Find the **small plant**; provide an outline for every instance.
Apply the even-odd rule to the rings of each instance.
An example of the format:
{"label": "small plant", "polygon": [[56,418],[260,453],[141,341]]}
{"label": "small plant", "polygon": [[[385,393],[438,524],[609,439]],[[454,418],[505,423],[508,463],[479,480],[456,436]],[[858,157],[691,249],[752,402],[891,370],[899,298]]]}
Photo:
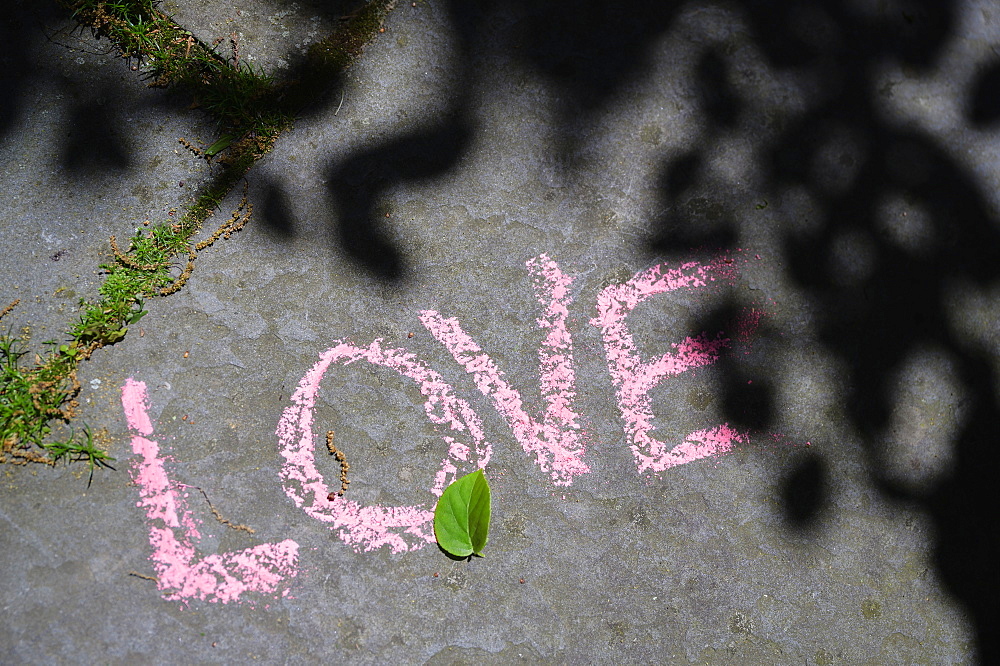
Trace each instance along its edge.
{"label": "small plant", "polygon": [[[25,367],[20,360],[28,353],[19,340],[9,334],[0,336],[0,462],[23,464],[30,462],[53,464],[61,459],[86,460],[90,466],[91,479],[96,466],[110,467],[108,461],[115,460],[95,446],[93,432],[85,425],[82,438],[71,432],[67,440],[51,440],[51,423],[55,421],[67,422],[76,415],[77,405],[74,397],[80,388],[76,378],[77,353],[80,347],[63,345],[44,362],[38,356],[34,367]],[[45,455],[38,453],[39,448]]]}
{"label": "small plant", "polygon": [[89,306],[83,299],[80,304],[86,308],[78,324],[73,327],[72,334],[75,339],[71,345],[60,345],[60,351],[75,357],[78,352],[80,343],[96,343],[100,346],[111,345],[124,338],[130,325],[135,323],[148,312],[142,309],[143,300],[131,294],[124,294],[120,300],[103,301],[95,306]]}
{"label": "small plant", "polygon": [[88,487],[92,481],[94,470],[99,467],[113,468],[108,462],[116,460],[97,447],[94,441],[93,431],[86,425],[82,428],[83,432],[83,439],[78,439],[72,431],[68,440],[51,442],[45,444],[46,449],[56,461],[63,457],[79,461],[84,461],[88,463],[90,473],[88,483]]}
{"label": "small plant", "polygon": [[491,512],[491,496],[489,484],[481,468],[480,469],[451,483],[442,494],[435,509],[434,518],[434,530],[439,546],[447,552],[456,557],[483,556],[482,551],[487,542]]}

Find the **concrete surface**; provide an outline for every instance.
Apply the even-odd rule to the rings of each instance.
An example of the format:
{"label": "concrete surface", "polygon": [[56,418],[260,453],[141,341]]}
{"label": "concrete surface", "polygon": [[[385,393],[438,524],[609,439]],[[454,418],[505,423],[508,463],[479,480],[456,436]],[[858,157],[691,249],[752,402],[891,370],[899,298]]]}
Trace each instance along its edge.
{"label": "concrete surface", "polygon": [[[82,367],[84,422],[106,430],[118,471],[97,473],[90,488],[84,466],[5,468],[0,489],[4,661],[15,663],[424,663],[913,664],[990,663],[997,574],[993,430],[996,413],[1000,140],[987,84],[995,76],[1000,16],[988,1],[943,5],[679,4],[656,10],[495,2],[483,11],[422,0],[400,4],[343,83],[343,105],[312,110],[249,175],[255,217],[247,230],[203,253],[186,288],[149,304],[141,328]],[[145,89],[125,62],[44,8],[17,10],[3,57],[9,81],[0,134],[3,301],[23,300],[8,322],[36,345],[66,329],[78,298],[95,294],[109,235],[127,236],[143,219],[163,219],[211,172],[176,143],[180,136],[211,142],[212,124],[161,91]],[[337,340],[365,347],[374,340],[415,353],[475,409],[494,452],[486,470],[494,492],[494,520],[485,560],[453,561],[432,545],[404,552],[352,547],[286,495],[276,428],[305,374]],[[666,379],[650,391],[655,436],[673,446],[695,431],[725,422],[754,433],[733,452],[654,472],[638,474],[595,317],[600,292],[656,265],[711,261],[715,256],[734,278],[652,297],[627,318],[641,358],[653,359],[687,336],[724,330],[736,341],[717,363]],[[446,448],[425,413],[417,384],[364,361],[327,370],[316,403],[317,464],[331,488],[339,470],[322,450],[322,433],[332,428],[351,465],[350,499],[365,505],[434,507],[429,489]],[[520,393],[530,416],[540,414],[538,301],[525,263],[544,252],[572,279],[567,326],[573,341],[576,402],[590,472],[557,487],[522,449],[505,419],[419,318],[421,310],[456,318]],[[156,521],[145,514],[140,461],[120,402],[127,380],[143,381],[165,470],[199,526],[198,559],[292,539],[299,555],[273,592],[206,601],[135,575],[156,577]],[[279,71],[340,15],[318,3],[196,1],[165,3],[176,18],[207,40],[240,31],[244,56]],[[198,487],[229,520],[254,527],[253,535],[217,523]],[[761,311],[760,327],[730,328]]]}

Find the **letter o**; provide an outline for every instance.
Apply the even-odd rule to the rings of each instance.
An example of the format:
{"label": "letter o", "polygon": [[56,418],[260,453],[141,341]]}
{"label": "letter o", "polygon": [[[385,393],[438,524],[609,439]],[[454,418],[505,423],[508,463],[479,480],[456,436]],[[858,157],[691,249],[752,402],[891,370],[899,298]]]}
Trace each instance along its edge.
{"label": "letter o", "polygon": [[[456,476],[460,467],[475,469],[486,466],[492,452],[492,446],[485,441],[481,421],[467,402],[455,396],[454,390],[438,373],[405,349],[383,349],[379,338],[364,349],[342,340],[324,352],[303,378],[279,421],[276,433],[283,462],[280,476],[285,493],[310,516],[329,525],[343,541],[358,551],[371,551],[387,545],[394,553],[415,550],[435,541],[433,530],[433,504],[391,507],[377,505],[365,506],[340,495],[329,501],[330,489],[315,464],[315,445],[318,438],[313,432],[315,404],[322,378],[332,363],[348,364],[361,360],[393,370],[417,383],[426,399],[424,405],[426,416],[436,426],[446,426],[455,436],[441,435],[449,448],[429,492],[438,496]],[[458,437],[472,441],[468,444],[462,443]]]}

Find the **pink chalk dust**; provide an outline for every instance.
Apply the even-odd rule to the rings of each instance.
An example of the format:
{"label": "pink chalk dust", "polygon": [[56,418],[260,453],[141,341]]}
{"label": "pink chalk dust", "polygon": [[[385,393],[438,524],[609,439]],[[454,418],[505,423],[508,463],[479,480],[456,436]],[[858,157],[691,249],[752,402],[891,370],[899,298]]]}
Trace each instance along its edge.
{"label": "pink chalk dust", "polygon": [[541,395],[546,404],[544,416],[539,421],[525,413],[521,394],[506,381],[504,375],[490,358],[462,328],[457,319],[444,317],[435,311],[421,311],[420,320],[433,336],[447,348],[457,362],[471,374],[478,389],[493,401],[495,408],[508,422],[516,440],[528,454],[533,454],[539,467],[548,474],[555,485],[570,485],[574,477],[590,471],[583,459],[585,452],[579,430],[579,415],[574,411],[575,385],[571,336],[567,329],[566,320],[572,299],[569,289],[572,282],[547,255],[543,254],[525,263],[532,277],[537,298],[544,309],[543,314],[536,322],[547,334],[538,352]]}
{"label": "pink chalk dust", "polygon": [[683,441],[672,447],[653,437],[653,415],[649,392],[665,378],[714,363],[722,351],[730,345],[730,340],[721,334],[712,337],[705,333],[672,344],[673,349],[656,358],[644,361],[638,354],[634,340],[626,321],[628,315],[641,303],[653,296],[682,289],[702,288],[720,277],[731,278],[736,269],[731,260],[720,258],[710,263],[687,262],[674,269],[662,264],[638,273],[625,283],[607,286],[599,295],[597,301],[597,315],[589,322],[601,330],[609,370],[615,390],[620,412],[625,423],[625,434],[640,473],[660,472],[675,466],[731,451],[734,443],[745,441],[748,437],[724,424],[689,434]]}
{"label": "pink chalk dust", "polygon": [[168,476],[158,443],[145,437],[153,434],[153,427],[148,415],[148,400],[145,383],[129,378],[122,388],[122,404],[129,428],[137,432],[131,439],[133,451],[139,458],[133,464],[132,476],[141,493],[137,507],[144,509],[149,527],[149,540],[153,552],[151,558],[157,574],[157,586],[168,600],[202,600],[225,603],[245,601],[247,592],[287,596],[289,580],[297,574],[298,543],[289,539],[274,543],[262,544],[239,551],[199,557],[195,545],[201,537],[197,529],[198,521],[188,509],[179,487]]}
{"label": "pink chalk dust", "polygon": [[[371,551],[385,546],[395,553],[418,549],[434,541],[432,522],[434,504],[447,485],[456,478],[460,469],[470,472],[488,463],[493,449],[485,440],[479,417],[465,401],[455,396],[454,391],[440,375],[404,349],[384,349],[380,339],[363,348],[342,340],[324,352],[303,378],[291,399],[292,405],[284,410],[276,431],[280,453],[284,460],[280,474],[285,493],[309,516],[329,524],[343,541],[358,551]],[[442,435],[447,452],[435,477],[428,500],[424,505],[402,506],[362,505],[343,496],[334,495],[332,500],[328,499],[330,489],[316,466],[315,448],[318,437],[313,431],[315,404],[321,381],[333,363],[349,364],[362,361],[393,370],[417,383],[426,399],[424,407],[426,417],[437,427],[445,427],[451,434]]]}

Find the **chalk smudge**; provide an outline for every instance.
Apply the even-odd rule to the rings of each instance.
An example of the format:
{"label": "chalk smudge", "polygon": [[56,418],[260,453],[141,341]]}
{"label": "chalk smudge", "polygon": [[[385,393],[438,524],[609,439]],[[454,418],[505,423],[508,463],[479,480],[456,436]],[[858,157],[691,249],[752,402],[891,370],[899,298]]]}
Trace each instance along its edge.
{"label": "chalk smudge", "polygon": [[153,565],[157,573],[157,585],[160,590],[169,590],[163,597],[169,600],[204,600],[223,603],[238,602],[249,592],[287,595],[289,580],[297,574],[298,543],[289,539],[276,543],[262,544],[236,552],[214,554],[199,559],[195,546],[200,537],[197,520],[187,508],[183,494],[167,474],[158,443],[147,438],[154,433],[147,409],[148,400],[145,383],[129,378],[122,388],[122,404],[129,427],[138,433],[131,436],[132,451],[141,458],[133,463],[132,476],[140,491],[139,507],[144,509],[148,523]]}
{"label": "chalk smudge", "polygon": [[543,316],[535,321],[547,334],[538,352],[541,394],[547,406],[541,423],[529,416],[524,410],[521,394],[508,383],[489,355],[482,350],[462,328],[457,319],[444,317],[437,312],[428,310],[420,312],[420,320],[431,333],[473,377],[475,384],[482,393],[493,401],[494,406],[509,424],[517,441],[526,453],[533,454],[539,467],[548,474],[555,485],[569,486],[574,477],[591,471],[583,460],[585,450],[579,433],[578,414],[574,411],[575,385],[571,336],[565,324],[572,298],[568,288],[572,282],[545,253],[525,262],[533,280],[536,297],[544,309]]}
{"label": "chalk smudge", "polygon": [[625,425],[626,438],[637,464],[639,473],[656,472],[707,457],[730,452],[736,442],[747,442],[747,435],[733,429],[727,424],[690,433],[683,442],[669,449],[665,444],[651,436],[653,415],[649,392],[665,378],[714,363],[723,349],[730,345],[730,340],[721,334],[711,338],[706,333],[672,344],[673,350],[649,361],[640,358],[625,318],[641,303],[654,295],[686,288],[700,288],[721,277],[731,277],[736,269],[729,260],[717,259],[711,263],[687,262],[674,269],[662,264],[638,273],[625,283],[607,286],[599,295],[597,301],[597,316],[589,323],[601,329],[608,365]]}
{"label": "chalk smudge", "polygon": [[280,452],[284,460],[280,476],[286,494],[311,517],[331,525],[341,539],[357,551],[371,551],[386,545],[395,553],[418,549],[433,541],[433,500],[424,505],[388,507],[378,505],[364,506],[343,496],[332,495],[316,465],[315,448],[317,437],[313,432],[315,404],[322,378],[332,363],[350,364],[361,360],[393,370],[417,383],[426,399],[424,407],[427,418],[436,426],[446,426],[454,436],[442,435],[448,451],[435,477],[431,494],[440,496],[447,484],[456,478],[460,467],[470,471],[486,465],[493,450],[485,440],[479,418],[465,401],[456,397],[452,388],[440,375],[404,349],[384,349],[377,338],[366,349],[341,340],[321,354],[320,358],[305,375],[291,398],[292,405],[284,410],[276,431]]}

